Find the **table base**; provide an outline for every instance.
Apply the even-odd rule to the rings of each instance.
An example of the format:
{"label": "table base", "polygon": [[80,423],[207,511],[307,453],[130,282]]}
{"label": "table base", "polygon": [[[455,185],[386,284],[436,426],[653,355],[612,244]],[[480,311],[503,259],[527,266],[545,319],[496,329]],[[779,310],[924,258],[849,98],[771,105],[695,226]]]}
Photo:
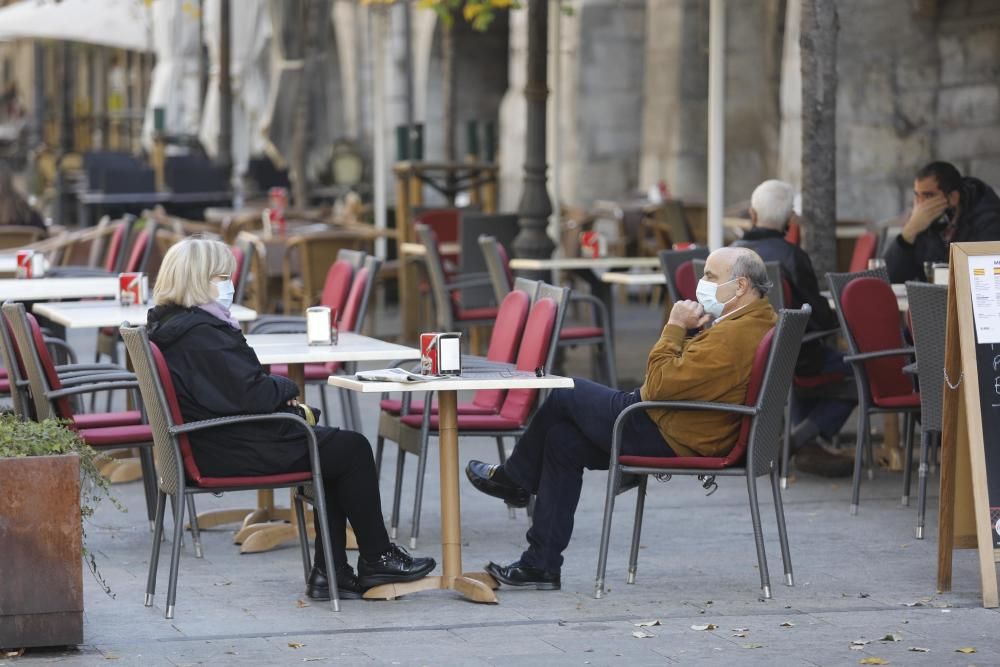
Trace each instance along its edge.
{"label": "table base", "polygon": [[453,590],[471,601],[481,603],[497,604],[498,600],[494,592],[499,586],[493,577],[484,572],[470,572],[457,577],[437,576],[431,576],[412,582],[397,584],[386,584],[374,587],[366,591],[363,595],[364,599],[375,599],[392,600],[403,595],[429,590]]}

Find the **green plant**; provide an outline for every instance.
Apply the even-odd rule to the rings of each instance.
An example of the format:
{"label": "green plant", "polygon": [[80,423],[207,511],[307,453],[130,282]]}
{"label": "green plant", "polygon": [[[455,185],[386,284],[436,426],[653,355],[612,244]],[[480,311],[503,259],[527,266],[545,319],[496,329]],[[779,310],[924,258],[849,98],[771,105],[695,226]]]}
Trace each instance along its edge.
{"label": "green plant", "polygon": [[83,558],[91,572],[107,595],[114,596],[109,586],[98,571],[96,560],[86,547],[86,520],[93,515],[100,502],[106,498],[120,511],[125,512],[126,508],[112,495],[109,481],[99,473],[97,463],[99,455],[70,428],[67,421],[50,419],[39,422],[19,420],[13,413],[1,413],[0,418],[0,458],[12,458],[57,455],[75,454],[79,457],[81,476],[81,529],[83,540]]}

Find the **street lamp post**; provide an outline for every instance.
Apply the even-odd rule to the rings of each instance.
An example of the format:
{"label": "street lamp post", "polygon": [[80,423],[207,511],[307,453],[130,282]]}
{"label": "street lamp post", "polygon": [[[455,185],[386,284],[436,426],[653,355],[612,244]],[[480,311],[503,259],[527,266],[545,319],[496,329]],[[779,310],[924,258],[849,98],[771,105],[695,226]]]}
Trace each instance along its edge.
{"label": "street lamp post", "polygon": [[545,231],[552,212],[552,205],[547,188],[546,138],[547,61],[548,19],[549,3],[545,0],[528,3],[527,82],[525,88],[527,107],[526,148],[522,197],[518,209],[520,231],[513,243],[517,257],[534,258],[549,258],[555,245]]}

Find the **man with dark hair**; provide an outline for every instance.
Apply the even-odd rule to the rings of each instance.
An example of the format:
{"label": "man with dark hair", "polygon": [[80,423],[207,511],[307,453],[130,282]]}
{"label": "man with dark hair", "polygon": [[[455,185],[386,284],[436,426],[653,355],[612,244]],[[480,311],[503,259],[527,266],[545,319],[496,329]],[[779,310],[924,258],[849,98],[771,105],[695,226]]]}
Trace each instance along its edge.
{"label": "man with dark hair", "polygon": [[[758,344],[778,320],[765,295],[771,287],[764,262],[753,251],[743,248],[721,248],[709,255],[697,290],[698,301],[675,302],[660,338],[649,354],[643,386],[627,393],[584,380],[576,380],[573,389],[554,389],[533,417],[506,462],[499,466],[471,460],[465,471],[474,488],[521,508],[527,505],[531,494],[537,494],[531,526],[527,534],[528,547],[517,561],[506,566],[490,562],[485,570],[503,585],[549,590],[559,590],[562,555],[570,540],[585,469],[608,469],[612,428],[623,409],[641,400],[684,400],[741,403],[745,400],[753,360]],[[737,442],[741,416],[714,411],[652,409],[634,412],[624,425],[622,453],[643,456],[725,456]],[[690,338],[686,333],[711,325]]]}
{"label": "man with dark hair", "polygon": [[914,184],[914,203],[912,211],[900,234],[884,254],[891,282],[895,283],[925,279],[924,262],[947,262],[949,258],[949,246],[951,242],[1000,241],[1000,198],[992,188],[974,177],[963,177],[955,166],[947,162],[939,161],[930,163],[917,172]]}

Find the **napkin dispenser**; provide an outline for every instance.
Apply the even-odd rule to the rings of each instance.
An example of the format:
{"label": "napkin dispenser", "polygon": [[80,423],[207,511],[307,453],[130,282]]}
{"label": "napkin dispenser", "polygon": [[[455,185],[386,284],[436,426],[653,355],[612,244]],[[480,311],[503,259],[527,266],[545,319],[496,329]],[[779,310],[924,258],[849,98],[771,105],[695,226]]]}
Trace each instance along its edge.
{"label": "napkin dispenser", "polygon": [[336,313],[326,306],[316,306],[306,309],[306,332],[309,345],[337,345],[337,330],[334,324]]}
{"label": "napkin dispenser", "polygon": [[119,274],[118,303],[124,306],[128,306],[144,304],[148,302],[148,279],[146,275],[140,272],[128,272]]}
{"label": "napkin dispenser", "polygon": [[44,277],[47,267],[47,260],[43,254],[34,250],[18,250],[16,254],[16,269],[15,276],[18,278],[27,279]]}
{"label": "napkin dispenser", "polygon": [[422,333],[420,339],[421,361],[420,370],[422,375],[460,376],[462,372],[461,367],[461,349],[460,345],[461,333]]}

